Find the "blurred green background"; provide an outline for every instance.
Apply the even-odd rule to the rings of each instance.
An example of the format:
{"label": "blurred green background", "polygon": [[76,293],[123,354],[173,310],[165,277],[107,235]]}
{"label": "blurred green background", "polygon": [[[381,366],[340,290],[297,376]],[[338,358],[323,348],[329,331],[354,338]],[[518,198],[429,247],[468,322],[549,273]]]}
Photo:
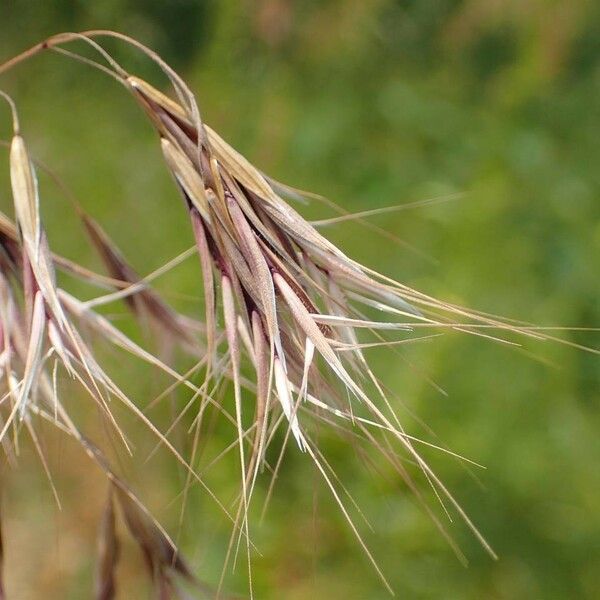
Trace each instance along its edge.
{"label": "blurred green background", "polygon": [[[0,62],[54,32],[112,28],[141,39],[177,68],[197,93],[204,119],[264,171],[289,184],[323,194],[352,212],[463,192],[461,197],[442,204],[371,218],[371,222],[400,237],[404,246],[351,223],[323,230],[354,258],[431,295],[490,312],[545,325],[600,326],[600,3],[584,0],[409,0],[290,1],[108,0],[102,2],[13,0],[0,5]],[[374,528],[356,521],[399,598],[600,598],[599,360],[594,355],[552,343],[527,344],[525,353],[469,336],[449,335],[394,353],[372,351],[374,370],[450,448],[488,466],[474,478],[454,461],[433,451],[425,454],[501,557],[492,562],[460,522],[449,527],[471,563],[464,569],[403,485],[383,465],[379,474],[366,469],[351,447],[323,427],[322,446]],[[187,218],[161,160],[156,138],[133,100],[105,76],[57,55],[44,55],[1,77],[0,88],[15,96],[25,135],[33,153],[52,167],[119,244],[139,272],[146,274],[192,243]],[[47,430],[46,445],[64,506],[58,512],[37,460],[26,447],[17,473],[3,467],[2,490],[8,598],[86,598],[92,586],[96,532],[106,485],[77,449]],[[253,564],[257,599],[375,599],[388,597],[308,459],[290,450],[264,523],[253,520],[254,538],[262,554]],[[211,502],[194,488],[178,538],[196,573],[211,585],[217,584],[231,528]],[[143,463],[154,440],[139,439],[136,458],[123,466],[155,514],[176,536],[183,475],[171,458],[161,453]],[[53,249],[99,268],[63,195],[41,174],[44,216]],[[198,267],[190,261],[157,284],[174,304],[194,315],[201,315]],[[141,562],[131,542],[124,542],[125,559],[118,575],[122,598],[149,597]],[[167,384],[137,364],[120,373],[120,381],[142,406]],[[210,472],[209,483],[227,504],[233,500],[238,484],[235,455]],[[122,44],[106,44],[130,70],[165,86],[150,62]],[[227,589],[245,594],[246,573],[242,560],[226,579]],[[11,214],[6,156],[0,178],[0,209]],[[218,428],[208,443],[214,454],[231,440],[231,431]],[[313,219],[332,214],[317,202],[299,210]],[[597,334],[564,334],[574,342],[598,346]],[[2,110],[1,138],[10,138],[10,116]],[[419,436],[424,430],[405,413],[409,430]],[[93,427],[95,416],[81,411],[80,421]],[[270,479],[264,476],[258,496],[263,498]],[[112,355],[117,375],[122,356]]]}

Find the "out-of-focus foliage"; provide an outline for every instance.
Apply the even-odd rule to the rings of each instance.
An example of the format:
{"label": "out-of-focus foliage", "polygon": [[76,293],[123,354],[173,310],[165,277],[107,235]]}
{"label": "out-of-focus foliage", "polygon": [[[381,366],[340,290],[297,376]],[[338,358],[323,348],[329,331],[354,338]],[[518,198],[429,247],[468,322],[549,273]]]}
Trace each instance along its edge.
{"label": "out-of-focus foliage", "polygon": [[[407,1],[369,0],[216,2],[135,0],[27,2],[17,0],[0,6],[0,61],[54,32],[92,28],[120,29],[158,50],[196,89],[204,118],[265,171],[293,185],[319,192],[353,211],[462,192],[464,197],[442,204],[370,219],[405,242],[398,245],[353,223],[329,228],[326,233],[351,255],[389,275],[440,298],[538,324],[600,326],[600,4],[586,1]],[[594,598],[600,588],[599,360],[593,355],[555,344],[528,344],[525,352],[454,333],[400,351],[370,351],[375,370],[404,403],[401,413],[412,433],[423,434],[414,411],[448,446],[488,466],[476,474],[482,486],[454,461],[432,451],[427,455],[501,557],[493,563],[460,525],[451,529],[472,563],[464,570],[409,494],[382,464],[378,472],[366,467],[352,449],[324,429],[321,444],[374,527],[366,540],[401,598]],[[2,78],[0,87],[16,97],[29,146],[70,185],[86,209],[105,226],[140,272],[149,272],[191,243],[191,233],[149,127],[129,97],[106,77],[56,55],[41,56]],[[9,598],[85,598],[91,588],[95,535],[106,485],[74,447],[48,431],[48,453],[65,507],[59,513],[33,454],[24,447],[19,471],[3,470],[4,537]],[[264,522],[253,531],[262,555],[254,561],[257,598],[385,598],[385,593],[307,458],[290,449]],[[194,569],[209,583],[218,583],[230,528],[203,493],[192,490],[179,540]],[[156,515],[176,533],[184,474],[162,453],[143,463],[154,441],[144,438],[125,468]],[[43,212],[54,249],[97,266],[63,195],[42,175]],[[200,315],[200,269],[190,261],[158,284],[174,303]],[[141,406],[167,384],[139,366],[119,374]],[[128,545],[118,579],[125,598],[145,597],[141,561]],[[211,470],[209,481],[221,498],[232,502],[239,484],[235,456]],[[110,46],[130,70],[154,78],[150,65],[129,48]],[[207,450],[215,453],[231,439],[231,431],[218,424]],[[0,209],[9,211],[7,167],[0,172]],[[243,590],[246,576],[242,559],[227,588]],[[598,336],[570,333],[571,340],[598,346]],[[329,215],[317,202],[299,210],[315,217]],[[7,139],[11,122],[4,112],[0,132]],[[270,478],[266,473],[261,483],[263,497]],[[96,415],[82,415],[92,429]]]}

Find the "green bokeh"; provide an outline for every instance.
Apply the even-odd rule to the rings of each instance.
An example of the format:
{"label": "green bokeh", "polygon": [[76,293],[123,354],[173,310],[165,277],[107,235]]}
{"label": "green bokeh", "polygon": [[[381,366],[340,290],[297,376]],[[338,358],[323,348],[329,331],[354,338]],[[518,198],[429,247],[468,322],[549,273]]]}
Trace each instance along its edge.
{"label": "green bokeh", "polygon": [[[55,31],[109,28],[126,32],[161,52],[181,73],[197,93],[204,119],[258,166],[281,181],[328,196],[352,212],[462,192],[460,199],[370,219],[398,237],[404,246],[351,223],[325,230],[353,258],[439,298],[541,325],[600,326],[600,4],[584,0],[532,2],[340,0],[300,2],[288,0],[143,2],[139,0],[27,2],[17,0],[0,6],[0,61]],[[523,351],[472,337],[447,335],[396,353],[372,351],[374,371],[403,399],[408,428],[419,436],[424,430],[406,415],[413,410],[451,448],[487,466],[475,472],[483,487],[454,461],[432,451],[425,454],[501,557],[494,563],[459,521],[449,527],[472,564],[464,569],[407,490],[382,466],[380,477],[368,471],[347,444],[323,430],[323,448],[373,526],[373,533],[356,517],[370,547],[400,598],[596,598],[600,592],[599,358],[560,344],[528,342]],[[149,272],[192,243],[186,216],[161,160],[155,136],[132,99],[107,77],[57,55],[40,56],[1,78],[0,88],[12,94],[19,106],[24,134],[34,154],[53,168],[114,238],[139,272]],[[307,458],[291,449],[265,521],[254,531],[262,555],[254,564],[256,598],[383,598],[388,597]],[[195,570],[210,584],[217,584],[228,539],[228,526],[204,495],[193,490],[181,542]],[[42,174],[43,213],[54,250],[98,267],[64,198]],[[166,456],[141,475],[140,486],[164,508],[181,488],[182,475]],[[82,544],[89,556],[62,589],[68,598],[86,598],[92,583],[93,531]],[[201,296],[197,265],[188,263],[158,284],[165,292]],[[211,474],[211,483],[222,498],[232,498],[238,483],[234,456]],[[108,44],[131,70],[164,85],[149,62],[121,44]],[[143,368],[132,367],[135,377],[122,376],[133,398],[157,393]],[[244,592],[246,576],[241,559],[235,574],[227,577],[227,588]],[[6,167],[0,173],[0,209],[10,213]],[[564,333],[571,342],[598,346],[598,334]],[[330,215],[316,202],[299,210],[309,217]],[[20,516],[36,528],[37,506],[29,503]],[[218,425],[212,445],[222,447],[232,432]],[[172,296],[173,303],[199,316],[201,306]],[[52,505],[43,481],[26,483],[41,490],[39,503]],[[171,507],[159,515],[175,530],[178,512]],[[3,111],[1,138],[10,136],[9,115]],[[61,483],[65,498],[78,487],[75,480]],[[12,494],[11,513],[20,505],[18,484]],[[257,498],[263,497],[270,479],[265,475]]]}

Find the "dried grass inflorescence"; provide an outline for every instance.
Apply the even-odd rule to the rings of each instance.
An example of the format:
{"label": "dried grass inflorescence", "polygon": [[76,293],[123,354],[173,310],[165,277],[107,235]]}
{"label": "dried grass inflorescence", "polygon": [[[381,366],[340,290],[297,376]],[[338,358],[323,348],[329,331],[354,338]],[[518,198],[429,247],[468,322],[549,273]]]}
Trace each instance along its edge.
{"label": "dried grass inflorescence", "polygon": [[[0,72],[44,49],[55,50],[104,70],[126,87],[146,113],[159,136],[165,163],[177,184],[190,218],[200,264],[205,312],[202,324],[171,309],[144,279],[138,277],[100,226],[81,211],[83,226],[107,267],[108,278],[51,253],[41,221],[39,195],[34,169],[19,128],[16,110],[9,97],[14,119],[14,136],[10,146],[10,166],[16,222],[0,217],[0,287],[1,365],[4,390],[0,440],[9,459],[13,458],[18,431],[25,426],[46,465],[33,425],[34,418],[44,418],[78,440],[91,458],[105,469],[113,488],[102,523],[97,598],[112,598],[115,592],[114,572],[118,557],[114,507],[116,497],[128,529],[142,550],[149,570],[166,598],[175,591],[172,573],[194,580],[165,532],[161,530],[123,480],[112,470],[104,454],[80,433],[62,404],[56,380],[59,368],[79,383],[99,407],[126,448],[127,438],[109,409],[112,397],[124,403],[160,440],[186,469],[189,484],[194,480],[211,492],[193,467],[195,456],[188,460],[114,382],[95,359],[91,347],[79,330],[82,326],[168,374],[177,384],[187,386],[193,398],[184,410],[199,402],[195,426],[194,453],[205,406],[216,405],[235,426],[241,473],[241,493],[236,515],[227,513],[234,524],[230,553],[244,540],[249,566],[252,550],[248,512],[258,475],[266,465],[265,453],[279,430],[313,461],[364,550],[386,585],[385,579],[351,519],[338,491],[342,488],[311,435],[311,422],[342,423],[393,467],[417,497],[459,556],[463,557],[419,491],[416,478],[420,472],[441,501],[459,514],[492,556],[493,551],[416,448],[417,443],[433,445],[408,435],[394,412],[386,391],[369,366],[363,348],[412,341],[414,332],[431,329],[456,330],[513,343],[505,336],[516,334],[540,339],[550,337],[537,329],[522,326],[436,300],[357,263],[332,244],[291,206],[303,194],[266,177],[202,121],[194,96],[179,76],[154,53],[131,39],[114,32],[57,35],[0,67]],[[200,386],[136,343],[94,309],[101,303],[123,299],[135,314],[151,320],[165,336],[197,359],[206,376]],[[145,81],[126,72],[95,40],[103,35],[120,38],[142,50],[164,71],[175,89],[176,101]],[[57,286],[54,275],[56,267],[112,291],[94,301],[82,302]],[[233,383],[236,413],[230,416],[215,397],[215,389],[224,379]],[[62,47],[73,41],[86,41],[107,61],[104,66]],[[403,340],[387,341],[385,331],[402,332]],[[358,331],[370,332],[374,341],[361,344]],[[373,309],[390,316],[386,321],[371,320]],[[243,376],[242,365],[250,366],[253,377]],[[268,468],[277,472],[281,460]],[[413,465],[407,467],[397,450]]]}

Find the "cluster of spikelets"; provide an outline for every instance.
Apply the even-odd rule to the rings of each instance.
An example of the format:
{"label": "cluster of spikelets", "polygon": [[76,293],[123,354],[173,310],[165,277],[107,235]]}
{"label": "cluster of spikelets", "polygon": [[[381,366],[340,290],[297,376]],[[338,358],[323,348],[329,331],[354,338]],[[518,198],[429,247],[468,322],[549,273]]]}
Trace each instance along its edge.
{"label": "cluster of spikelets", "polygon": [[[244,540],[249,566],[253,547],[247,513],[257,477],[266,464],[265,453],[280,428],[313,461],[377,572],[385,580],[352,521],[337,490],[341,486],[311,436],[310,422],[343,422],[394,467],[459,554],[440,521],[425,501],[404,462],[411,462],[432,487],[438,497],[460,515],[490,553],[494,553],[414,446],[421,441],[406,434],[392,409],[385,388],[373,374],[362,352],[365,347],[406,342],[413,332],[431,328],[451,329],[492,338],[486,330],[544,338],[539,330],[509,323],[435,300],[355,262],[325,238],[289,204],[301,194],[266,177],[202,122],[194,96],[177,74],[154,53],[133,40],[110,32],[57,35],[0,67],[0,72],[45,49],[57,51],[101,69],[124,85],[147,114],[160,139],[165,162],[178,187],[190,217],[200,263],[205,312],[203,323],[174,312],[150,287],[148,278],[139,278],[96,222],[81,212],[84,228],[106,264],[108,276],[99,275],[50,251],[40,216],[40,203],[34,167],[20,132],[16,109],[6,95],[13,112],[14,136],[10,145],[10,170],[16,222],[0,216],[0,365],[3,389],[0,410],[0,438],[9,461],[13,458],[19,430],[26,429],[45,463],[32,420],[44,418],[78,441],[90,457],[102,467],[113,485],[102,527],[97,598],[112,598],[118,550],[113,503],[119,503],[127,527],[140,546],[162,598],[175,594],[174,572],[196,583],[169,538],[122,479],[114,471],[101,451],[80,433],[61,402],[57,371],[76,379],[101,410],[126,449],[129,445],[110,409],[111,398],[122,401],[181,462],[189,476],[213,495],[203,480],[169,440],[107,374],[95,358],[84,330],[107,340],[172,377],[175,384],[189,387],[192,398],[185,410],[198,401],[197,429],[205,406],[214,405],[236,427],[241,473],[241,494],[235,515],[214,498],[235,524],[230,553]],[[136,314],[149,318],[204,369],[205,381],[199,386],[129,338],[93,308],[122,298]],[[175,101],[142,80],[127,73],[93,38],[100,36],[120,37],[141,49],[164,70],[175,90]],[[84,303],[56,285],[55,269],[63,270],[112,292]],[[233,383],[236,413],[232,416],[220,406],[213,393],[222,380]],[[63,45],[78,39],[90,44],[106,61],[106,66],[64,49]],[[374,310],[390,315],[387,321],[374,321],[366,316]],[[383,336],[386,330],[405,334],[401,340],[389,341]],[[359,342],[359,331],[370,332],[373,342]],[[253,377],[242,376],[242,365],[251,367]]]}
{"label": "cluster of spikelets", "polygon": [[[8,462],[15,463],[18,452],[19,432],[24,428],[32,440],[52,485],[52,480],[34,424],[35,417],[45,419],[77,441],[106,474],[110,482],[110,491],[102,524],[97,592],[96,598],[114,598],[114,574],[118,552],[114,513],[115,498],[120,505],[126,526],[142,550],[149,570],[162,597],[168,598],[173,587],[172,574],[176,572],[199,586],[175,550],[175,546],[127,485],[113,470],[101,450],[81,433],[61,402],[57,381],[59,366],[71,378],[79,383],[100,407],[127,448],[127,440],[109,409],[110,397],[118,397],[152,428],[151,424],[111,379],[94,358],[93,351],[80,333],[80,327],[87,327],[112,342],[156,364],[158,360],[135,344],[102,317],[56,285],[55,267],[95,283],[131,287],[131,281],[124,278],[129,272],[124,262],[117,274],[121,279],[100,276],[50,252],[40,217],[36,175],[20,132],[16,112],[13,105],[14,135],[10,147],[10,173],[16,219],[16,224],[0,212],[0,372],[3,387],[1,404],[4,411],[0,417],[0,437]],[[165,327],[178,327],[184,340],[184,327],[150,290],[144,290],[136,299]],[[118,268],[118,254],[107,245],[98,226],[85,216],[85,223],[109,267],[113,258],[113,272]],[[59,506],[59,495],[52,487]]]}

